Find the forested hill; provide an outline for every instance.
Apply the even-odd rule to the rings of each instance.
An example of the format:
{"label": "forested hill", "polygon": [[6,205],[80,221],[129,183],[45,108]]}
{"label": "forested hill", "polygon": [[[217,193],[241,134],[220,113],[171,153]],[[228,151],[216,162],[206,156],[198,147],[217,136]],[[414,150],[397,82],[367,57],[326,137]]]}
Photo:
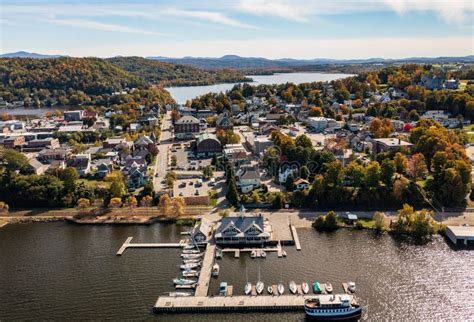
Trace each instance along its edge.
{"label": "forested hill", "polygon": [[182,86],[207,85],[219,83],[232,83],[246,80],[245,76],[242,72],[230,69],[206,70],[187,65],[175,64],[137,57],[116,57],[106,59],[128,72],[137,76],[143,77],[146,81],[164,86]]}
{"label": "forested hill", "polygon": [[136,88],[143,90],[152,90],[155,103],[168,103],[173,101],[168,92],[158,87],[151,89],[148,83],[144,79],[126,71],[106,60],[97,58],[73,58],[63,57],[61,58],[40,59],[24,58],[0,58],[0,96],[7,101],[23,100],[25,106],[57,106],[86,104],[99,105],[107,105],[109,99],[114,92],[122,91],[127,89]]}
{"label": "forested hill", "polygon": [[24,89],[30,91],[37,89],[60,90],[67,91],[71,89],[78,91],[82,91],[86,94],[91,95],[99,95],[121,90],[127,87],[136,87],[144,84],[143,80],[136,76],[126,72],[108,61],[96,58],[62,58],[42,59],[20,58],[4,59],[0,59],[0,73],[2,81],[2,85],[5,89],[12,90]]}

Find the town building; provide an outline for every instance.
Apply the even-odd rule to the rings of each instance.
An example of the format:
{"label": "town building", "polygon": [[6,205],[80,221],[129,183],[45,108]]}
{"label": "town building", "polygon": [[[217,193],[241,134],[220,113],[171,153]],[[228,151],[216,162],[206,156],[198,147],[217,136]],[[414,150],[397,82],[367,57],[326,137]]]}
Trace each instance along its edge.
{"label": "town building", "polygon": [[196,136],[195,144],[196,156],[201,157],[205,157],[214,155],[222,153],[222,147],[220,142],[214,134],[208,133],[203,133]]}
{"label": "town building", "polygon": [[380,138],[378,139],[373,139],[372,141],[373,145],[372,152],[376,154],[382,152],[386,152],[397,151],[401,149],[405,149],[409,150],[414,145],[410,143],[397,138]]}
{"label": "town building", "polygon": [[174,127],[175,137],[178,139],[188,139],[193,138],[198,134],[200,133],[200,123],[198,119],[192,116],[188,115],[186,115],[175,121]]}
{"label": "town building", "polygon": [[215,236],[216,244],[223,245],[239,245],[243,246],[248,245],[261,245],[270,240],[271,236],[270,229],[265,223],[263,216],[248,217],[240,216],[238,217],[226,217],[222,218],[220,223],[217,228]]}

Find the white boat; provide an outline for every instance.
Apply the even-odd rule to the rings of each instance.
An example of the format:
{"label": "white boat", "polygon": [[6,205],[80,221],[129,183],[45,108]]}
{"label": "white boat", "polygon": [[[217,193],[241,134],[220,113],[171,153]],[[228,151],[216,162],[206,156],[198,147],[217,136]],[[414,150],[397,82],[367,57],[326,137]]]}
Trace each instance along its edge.
{"label": "white boat", "polygon": [[183,277],[198,277],[200,273],[197,271],[183,271],[182,273]]}
{"label": "white boat", "polygon": [[247,282],[245,285],[244,291],[245,295],[249,295],[250,294],[252,290],[252,286],[250,282]]}
{"label": "white boat", "polygon": [[199,266],[202,262],[201,259],[185,259],[184,261],[183,259],[183,264],[199,264]]}
{"label": "white boat", "polygon": [[212,268],[211,276],[212,275],[214,277],[218,277],[220,268],[218,264],[216,263],[215,263]]}
{"label": "white boat", "polygon": [[325,288],[327,293],[332,293],[333,291],[333,287],[331,283],[325,283]]}
{"label": "white boat", "polygon": [[202,257],[202,253],[198,253],[194,254],[181,254],[181,258],[186,259],[193,259],[200,258]]}
{"label": "white boat", "polygon": [[261,250],[261,256],[262,258],[266,258],[266,252],[263,250]]}
{"label": "white boat", "polygon": [[184,250],[183,249],[182,254],[199,254],[201,253],[200,250],[196,249],[192,250],[194,249],[190,250]]}
{"label": "white boat", "polygon": [[190,263],[186,264],[180,265],[180,269],[184,270],[188,270],[193,269],[200,267],[200,264],[196,263]]}
{"label": "white boat", "polygon": [[251,253],[251,258],[255,258],[256,256],[256,250],[252,250]]}
{"label": "white boat", "polygon": [[169,296],[172,297],[185,297],[192,296],[193,294],[189,292],[169,292]]}
{"label": "white boat", "polygon": [[222,259],[223,255],[222,249],[218,248],[216,250],[215,258],[218,259]]}
{"label": "white boat", "polygon": [[287,252],[284,250],[282,250],[282,255],[283,257],[287,257]]}
{"label": "white boat", "polygon": [[267,290],[268,294],[272,295],[273,293],[273,288],[270,284],[267,288]]}
{"label": "white boat", "polygon": [[197,248],[196,246],[191,244],[188,244],[184,246],[183,249],[184,250],[192,250]]}
{"label": "white boat", "polygon": [[356,286],[354,282],[350,281],[349,283],[348,281],[347,287],[348,285],[348,289],[351,293],[355,293],[356,289]]}
{"label": "white boat", "polygon": [[283,284],[281,283],[277,285],[279,286],[277,287],[279,295],[283,295],[285,289]]}
{"label": "white boat", "polygon": [[307,299],[305,302],[305,308],[306,316],[312,320],[324,320],[328,321],[333,320],[358,320],[362,314],[362,306],[360,306],[356,299],[350,295],[344,294],[340,294],[336,295],[322,295],[317,298]]}
{"label": "white boat", "polygon": [[289,288],[289,289],[292,294],[296,294],[297,290],[297,286],[295,282],[294,281],[290,281]]}
{"label": "white boat", "polygon": [[176,278],[172,280],[175,285],[191,285],[197,283],[197,280],[192,279]]}
{"label": "white boat", "polygon": [[304,294],[308,294],[309,292],[309,284],[305,282],[303,282],[302,285],[302,290]]}

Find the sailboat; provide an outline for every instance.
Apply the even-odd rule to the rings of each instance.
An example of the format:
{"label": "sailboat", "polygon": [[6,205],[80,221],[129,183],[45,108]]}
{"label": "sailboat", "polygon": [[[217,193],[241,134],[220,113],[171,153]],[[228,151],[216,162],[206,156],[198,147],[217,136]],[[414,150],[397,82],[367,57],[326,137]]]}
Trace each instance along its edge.
{"label": "sailboat", "polygon": [[308,294],[309,292],[309,287],[308,283],[304,282],[302,284],[302,290],[304,294]]}
{"label": "sailboat", "polygon": [[245,285],[244,291],[245,295],[249,295],[251,293],[252,287],[251,283],[249,282],[248,281],[248,277],[247,268],[246,270],[246,279],[247,281]]}
{"label": "sailboat", "polygon": [[282,274],[281,272],[281,277],[280,282],[277,287],[278,293],[280,295],[282,295],[284,292],[285,288],[282,282]]}
{"label": "sailboat", "polygon": [[267,290],[268,294],[272,295],[273,293],[273,288],[270,284],[267,288]]}
{"label": "sailboat", "polygon": [[293,281],[291,281],[289,285],[290,292],[294,294],[297,292],[297,287],[295,282]]}
{"label": "sailboat", "polygon": [[260,279],[260,266],[259,269],[259,279],[256,285],[256,288],[257,294],[261,294],[263,292],[264,288],[264,284]]}

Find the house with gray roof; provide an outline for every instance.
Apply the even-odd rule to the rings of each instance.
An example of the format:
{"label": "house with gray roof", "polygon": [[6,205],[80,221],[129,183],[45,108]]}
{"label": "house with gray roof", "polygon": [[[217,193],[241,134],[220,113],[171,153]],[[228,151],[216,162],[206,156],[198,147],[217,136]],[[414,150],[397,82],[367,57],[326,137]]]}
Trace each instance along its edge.
{"label": "house with gray roof", "polygon": [[270,240],[271,236],[270,230],[266,225],[263,216],[255,216],[249,217],[240,216],[236,217],[226,217],[222,218],[220,223],[216,230],[215,237],[216,244],[223,245],[248,245],[255,244],[260,245]]}

